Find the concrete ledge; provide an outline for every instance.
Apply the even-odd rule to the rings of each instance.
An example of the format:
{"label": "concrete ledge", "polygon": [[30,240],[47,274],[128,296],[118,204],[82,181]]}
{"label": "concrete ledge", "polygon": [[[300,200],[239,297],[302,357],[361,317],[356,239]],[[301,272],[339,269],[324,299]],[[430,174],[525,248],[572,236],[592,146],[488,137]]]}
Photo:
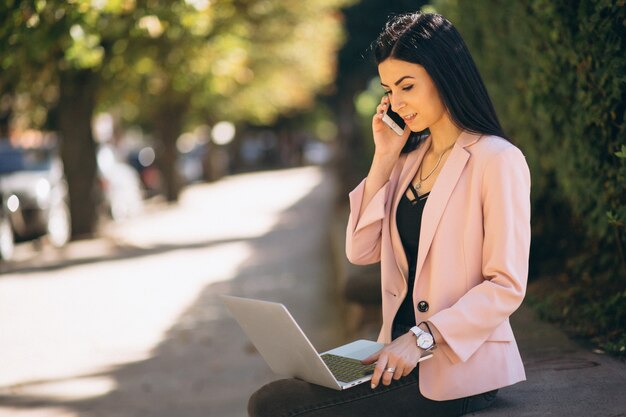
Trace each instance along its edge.
{"label": "concrete ledge", "polygon": [[347,331],[348,339],[357,339],[361,338],[373,340],[377,339],[381,324],[381,314],[380,310],[381,298],[380,273],[379,264],[363,266],[352,265],[347,259],[345,253],[345,234],[347,225],[348,207],[337,208],[337,213],[333,223],[331,235],[335,266],[336,286],[337,292],[343,301],[344,313],[343,321]]}
{"label": "concrete ledge", "polygon": [[371,305],[379,307],[382,301],[381,297],[380,268],[378,264],[366,266],[358,267],[351,265],[346,268],[348,272],[345,278],[343,289],[343,296],[347,302],[370,306]]}
{"label": "concrete ledge", "polygon": [[498,397],[492,408],[479,414],[496,417],[553,416],[584,417],[582,416],[613,417],[626,416],[626,364],[614,358],[601,354],[596,354],[568,339],[564,333],[551,324],[540,321],[530,307],[524,305],[510,318],[526,369],[527,381],[500,390]]}

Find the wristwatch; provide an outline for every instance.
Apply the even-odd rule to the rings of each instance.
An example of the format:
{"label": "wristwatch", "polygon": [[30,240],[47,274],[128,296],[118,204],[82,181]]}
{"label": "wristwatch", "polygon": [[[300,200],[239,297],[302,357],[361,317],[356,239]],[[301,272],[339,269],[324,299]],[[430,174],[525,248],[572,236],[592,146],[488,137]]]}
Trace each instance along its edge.
{"label": "wristwatch", "polygon": [[431,334],[423,330],[417,326],[414,326],[409,330],[414,333],[417,339],[417,346],[425,351],[429,351],[435,348],[434,338]]}

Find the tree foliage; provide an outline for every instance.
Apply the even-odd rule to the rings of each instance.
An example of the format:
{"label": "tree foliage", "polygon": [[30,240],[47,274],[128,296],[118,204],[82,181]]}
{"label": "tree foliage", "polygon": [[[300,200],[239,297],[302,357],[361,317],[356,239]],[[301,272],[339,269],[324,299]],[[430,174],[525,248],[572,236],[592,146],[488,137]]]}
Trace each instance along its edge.
{"label": "tree foliage", "polygon": [[[23,125],[38,127],[45,126],[60,129],[64,143],[64,157],[70,188],[70,198],[91,200],[95,171],[94,145],[90,129],[91,119],[96,109],[115,113],[128,123],[138,123],[150,130],[161,144],[161,163],[172,201],[177,197],[175,141],[189,121],[211,122],[222,119],[260,123],[270,123],[282,114],[311,107],[315,96],[332,82],[335,72],[335,56],[342,40],[340,8],[350,0],[322,0],[311,2],[271,0],[100,0],[43,0],[27,1],[9,0],[0,5],[0,96],[20,98],[29,105],[17,108],[18,115],[35,115],[24,119]],[[75,204],[72,208],[74,219],[84,218],[76,228],[88,234],[94,207]],[[73,118],[77,118],[75,126],[63,122]],[[72,94],[80,94],[75,101]]]}

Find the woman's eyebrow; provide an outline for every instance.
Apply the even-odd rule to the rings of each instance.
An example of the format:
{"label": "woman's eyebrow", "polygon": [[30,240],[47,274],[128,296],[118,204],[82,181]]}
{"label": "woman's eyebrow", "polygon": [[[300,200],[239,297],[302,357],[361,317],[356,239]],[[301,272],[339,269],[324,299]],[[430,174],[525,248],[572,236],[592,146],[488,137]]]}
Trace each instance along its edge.
{"label": "woman's eyebrow", "polygon": [[[402,81],[408,78],[413,79],[414,79],[414,77],[406,75],[397,80],[394,84],[394,85],[398,86]],[[388,87],[387,85],[381,82],[381,85],[384,87]]]}

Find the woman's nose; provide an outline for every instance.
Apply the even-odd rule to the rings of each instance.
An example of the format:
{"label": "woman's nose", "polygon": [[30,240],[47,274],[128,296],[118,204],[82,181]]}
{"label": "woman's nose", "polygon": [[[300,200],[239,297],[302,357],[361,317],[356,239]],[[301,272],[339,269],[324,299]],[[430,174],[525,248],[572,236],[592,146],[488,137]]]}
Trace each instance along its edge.
{"label": "woman's nose", "polygon": [[394,112],[398,112],[398,110],[402,108],[405,104],[396,99],[393,99],[393,97],[390,101],[391,107]]}

